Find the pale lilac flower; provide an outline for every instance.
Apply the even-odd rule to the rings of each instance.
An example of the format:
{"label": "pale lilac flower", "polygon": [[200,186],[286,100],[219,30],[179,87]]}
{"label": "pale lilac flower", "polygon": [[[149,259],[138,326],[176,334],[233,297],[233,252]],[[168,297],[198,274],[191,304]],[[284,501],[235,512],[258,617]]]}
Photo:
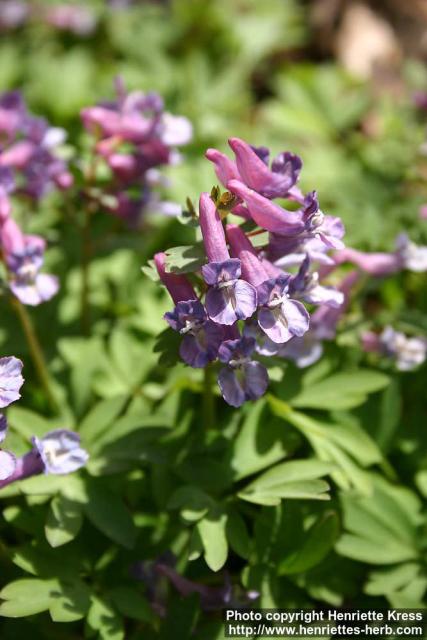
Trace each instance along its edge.
{"label": "pale lilac flower", "polygon": [[255,311],[257,304],[256,290],[250,283],[240,279],[241,273],[241,264],[239,259],[231,259],[227,247],[224,229],[218,212],[208,193],[203,193],[200,198],[199,217],[204,245],[209,262],[201,268],[205,282],[210,286],[206,295],[206,308],[210,318],[219,324],[232,325],[238,320],[250,317]]}
{"label": "pale lilac flower", "polygon": [[412,242],[411,242],[406,234],[402,233],[396,238],[396,253],[400,258],[404,268],[414,272],[423,272],[427,271],[427,246],[419,246]]}
{"label": "pale lilac flower", "polygon": [[44,258],[45,242],[41,237],[37,236],[24,235],[13,219],[7,217],[0,226],[0,241],[9,277],[8,283],[11,290],[18,299],[25,304],[34,306],[53,297],[57,293],[59,286],[58,279],[54,276],[40,273]]}
{"label": "pale lilac flower", "polygon": [[28,3],[23,0],[3,0],[0,3],[0,31],[12,30],[21,26],[26,22],[29,14],[29,8]]}
{"label": "pale lilac flower", "polygon": [[257,308],[257,293],[255,288],[247,282],[240,279],[241,273],[241,265],[239,259],[229,259],[222,262],[211,262],[201,268],[205,282],[210,286],[206,295],[206,307],[209,317],[215,322],[227,325],[233,325],[236,321],[251,317]]}
{"label": "pale lilac flower", "polygon": [[258,312],[258,323],[260,327],[273,342],[280,343],[284,343],[296,336],[301,337],[309,329],[309,314],[301,302],[289,298],[289,289],[291,277],[285,274],[275,279],[269,279],[258,287],[257,291],[260,308]]}
{"label": "pale lilac flower", "polygon": [[410,371],[418,367],[425,362],[427,355],[427,340],[423,337],[408,337],[404,333],[396,331],[390,326],[384,328],[381,334],[376,334],[372,332],[367,332],[362,335],[362,344],[365,351],[378,353],[393,359],[398,370],[403,371]]}
{"label": "pale lilac flower", "polygon": [[80,447],[80,436],[75,432],[65,429],[58,429],[50,432],[41,438],[33,437],[33,441],[34,447],[33,452],[37,452],[41,460],[43,472],[53,474],[67,474],[75,471],[85,465],[89,457],[88,453]]}
{"label": "pale lilac flower", "polygon": [[427,218],[427,204],[424,204],[420,207],[419,212],[419,216],[422,220],[426,220]]}
{"label": "pale lilac flower", "polygon": [[218,349],[224,337],[224,332],[221,326],[209,320],[206,312],[202,304],[197,300],[190,300],[178,302],[174,310],[165,314],[164,318],[172,328],[180,333],[183,337],[180,347],[180,354],[183,361],[190,366],[197,368],[203,368],[217,357]]}
{"label": "pale lilac flower", "polygon": [[65,429],[61,429],[50,432],[41,438],[33,437],[33,448],[23,456],[16,460],[14,471],[0,482],[0,488],[8,485],[14,482],[42,473],[60,475],[71,473],[79,469],[86,464],[89,457],[88,453],[80,447],[80,436],[73,432]]}
{"label": "pale lilac flower", "polygon": [[223,342],[219,349],[218,356],[220,361],[226,363],[227,367],[222,368],[219,373],[218,382],[221,392],[226,402],[232,406],[237,407],[241,406],[246,400],[253,400],[262,396],[266,391],[268,384],[268,373],[264,366],[257,362],[253,361],[250,357],[255,349],[255,340],[252,338],[243,337],[235,340],[228,340]]}
{"label": "pale lilac flower", "polygon": [[319,339],[316,334],[316,328],[312,328],[301,337],[295,337],[282,346],[278,352],[279,356],[289,360],[292,360],[298,368],[305,368],[312,365],[320,359],[323,354],[323,349],[322,340]]}
{"label": "pale lilac flower", "polygon": [[[0,408],[4,408],[21,397],[19,391],[23,384],[24,380],[22,374],[23,363],[18,359],[13,356],[0,358]],[[0,429],[0,443],[3,439],[1,435],[4,431],[4,421],[2,424],[2,429]]]}

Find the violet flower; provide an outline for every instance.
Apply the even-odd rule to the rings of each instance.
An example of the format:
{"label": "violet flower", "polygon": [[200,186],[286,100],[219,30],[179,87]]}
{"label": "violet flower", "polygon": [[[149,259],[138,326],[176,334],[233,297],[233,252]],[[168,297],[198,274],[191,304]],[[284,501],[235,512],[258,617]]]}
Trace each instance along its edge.
{"label": "violet flower", "polygon": [[[22,387],[24,380],[22,376],[22,369],[23,365],[21,361],[13,356],[0,358],[0,408],[6,407],[20,398],[20,388]],[[0,450],[0,481],[5,480],[15,472],[16,462],[15,456],[11,453],[6,451]],[[7,421],[4,415],[0,413],[0,444],[6,438],[7,430]]]}
{"label": "violet flower", "polygon": [[0,482],[0,488],[34,475],[38,475],[43,473],[48,474],[61,475],[71,473],[85,465],[89,457],[88,453],[80,447],[80,436],[74,432],[64,429],[58,429],[50,432],[41,438],[33,437],[33,448],[22,457],[17,459],[15,468],[12,474],[4,480]]}
{"label": "violet flower", "polygon": [[236,156],[235,163],[216,149],[208,149],[206,156],[215,166],[216,173],[221,183],[226,186],[229,181],[236,179],[260,194],[270,199],[279,197],[301,199],[301,193],[295,186],[299,178],[299,174],[303,164],[299,157],[289,152],[282,152],[272,161],[271,170],[268,166],[269,150],[265,147],[254,147],[237,138],[230,138],[229,144]]}
{"label": "violet flower", "polygon": [[222,343],[219,349],[218,356],[220,361],[227,364],[227,367],[222,368],[219,373],[218,382],[221,392],[225,401],[232,406],[237,407],[241,406],[246,400],[253,400],[262,396],[266,391],[268,384],[268,373],[264,366],[257,362],[253,361],[250,357],[255,349],[255,340],[252,338],[243,337],[235,340],[227,340]]}
{"label": "violet flower", "polygon": [[249,188],[243,183],[237,180],[230,180],[227,184],[227,188],[233,193],[245,201],[250,214],[252,218],[260,227],[269,231],[289,236],[297,235],[305,230],[305,224],[302,210],[296,211],[289,211],[274,203],[257,192]]}
{"label": "violet flower", "polygon": [[[115,200],[116,204],[107,206],[109,211],[126,220],[133,227],[140,221],[142,213],[155,207],[154,211],[170,215],[172,203],[163,203],[152,197],[154,183],[152,179],[153,169],[157,172],[159,167],[178,162],[180,158],[175,148],[189,143],[192,136],[192,126],[186,117],[173,115],[164,111],[163,101],[160,96],[154,93],[145,94],[138,91],[126,92],[122,79],[116,78],[116,100],[106,101],[82,110],[81,115],[84,127],[96,137],[95,154],[107,164],[114,177],[114,183],[107,195]],[[103,208],[103,198],[98,203]],[[175,205],[175,214],[180,212]]]}
{"label": "violet flower", "polygon": [[300,337],[309,330],[309,315],[303,304],[298,301],[289,299],[289,289],[291,281],[291,276],[285,274],[274,279],[269,279],[258,287],[258,300],[260,307],[258,314],[258,323],[260,327],[273,342],[280,343],[284,343],[295,336]]}
{"label": "violet flower", "polygon": [[343,304],[344,300],[344,296],[343,292],[331,287],[322,286],[319,282],[319,273],[316,271],[310,273],[310,259],[307,255],[297,274],[291,277],[289,285],[289,292],[292,297],[301,299],[309,303],[317,305],[322,304],[337,308]]}
{"label": "violet flower", "polygon": [[57,153],[57,148],[64,143],[66,135],[63,129],[52,127],[42,118],[35,117],[28,112],[26,105],[20,93],[16,91],[2,94],[0,98],[0,136],[2,143],[0,154],[0,167],[10,168],[18,178],[15,184],[17,193],[23,193],[35,199],[39,199],[54,188],[67,189],[72,185],[73,179],[64,160]]}
{"label": "violet flower", "polygon": [[200,301],[196,300],[183,301],[178,302],[174,310],[165,314],[164,318],[172,328],[180,333],[183,337],[180,347],[180,356],[185,363],[195,368],[203,368],[210,362],[216,359],[219,347],[224,337],[224,332],[222,327],[208,319],[207,313]]}
{"label": "violet flower", "polygon": [[[0,358],[0,408],[4,408],[17,400],[21,397],[19,391],[23,384],[24,380],[22,374],[23,363],[15,356]],[[4,439],[1,435],[5,430],[0,428],[0,442]]]}
{"label": "violet flower", "polygon": [[255,288],[249,283],[240,279],[241,273],[241,264],[239,259],[231,259],[229,253],[221,220],[215,206],[208,193],[203,193],[200,198],[200,224],[206,252],[209,262],[201,268],[205,282],[210,286],[206,295],[206,307],[209,318],[218,324],[233,325],[237,320],[246,319],[253,315],[257,305],[257,296]]}
{"label": "violet flower", "polygon": [[8,283],[11,291],[23,304],[35,306],[52,298],[57,292],[59,288],[58,279],[52,275],[40,273],[44,259],[45,241],[38,236],[27,236],[22,233],[18,226],[11,218],[7,218],[0,227],[0,241],[8,271],[9,279]]}

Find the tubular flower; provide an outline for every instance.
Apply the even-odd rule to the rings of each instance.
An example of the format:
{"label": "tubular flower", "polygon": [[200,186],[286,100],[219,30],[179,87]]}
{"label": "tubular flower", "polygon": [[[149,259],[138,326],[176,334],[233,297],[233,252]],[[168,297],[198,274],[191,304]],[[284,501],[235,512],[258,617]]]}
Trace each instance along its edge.
{"label": "tubular flower", "polygon": [[[205,155],[214,164],[217,177],[230,190],[222,195],[216,186],[210,194],[201,193],[198,219],[206,261],[201,258],[187,276],[166,271],[167,253],[157,254],[154,259],[160,279],[168,290],[176,306],[164,316],[169,325],[183,336],[180,348],[181,359],[188,365],[200,368],[218,360],[224,364],[218,374],[218,383],[223,397],[228,404],[237,407],[264,394],[269,383],[266,367],[255,359],[259,356],[292,358],[301,366],[307,366],[320,357],[322,350],[322,341],[335,332],[338,321],[346,305],[346,291],[323,284],[323,272],[315,268],[315,264],[325,265],[330,270],[336,266],[330,251],[343,249],[344,227],[339,219],[326,215],[320,210],[316,192],[305,195],[296,187],[303,162],[291,152],[280,153],[269,166],[269,150],[264,147],[253,147],[235,137],[229,143],[235,154],[235,161],[215,149],[209,149]],[[276,196],[298,202],[297,209],[286,209],[272,201]],[[223,222],[229,213],[244,217],[242,226]],[[310,319],[310,313],[305,304],[319,306]],[[284,271],[293,264],[301,267],[296,272]]]}
{"label": "tubular flower", "polygon": [[96,157],[107,165],[114,178],[114,185],[107,194],[98,198],[98,203],[111,213],[125,220],[132,226],[138,225],[144,212],[152,210],[170,215],[173,209],[175,216],[182,210],[172,203],[161,203],[153,191],[153,187],[160,182],[158,178],[158,168],[178,162],[180,158],[175,148],[187,144],[192,138],[192,128],[190,122],[184,116],[176,116],[166,112],[161,97],[154,93],[145,94],[139,91],[127,93],[121,78],[116,78],[116,99],[85,108],[81,112],[81,117],[84,127],[96,138],[95,153]]}

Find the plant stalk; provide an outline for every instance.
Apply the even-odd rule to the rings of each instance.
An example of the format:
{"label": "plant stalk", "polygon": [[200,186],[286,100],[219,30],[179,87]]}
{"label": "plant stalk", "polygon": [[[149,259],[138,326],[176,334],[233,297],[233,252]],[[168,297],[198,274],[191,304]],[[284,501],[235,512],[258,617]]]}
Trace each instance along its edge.
{"label": "plant stalk", "polygon": [[10,297],[11,303],[19,319],[25,336],[32,360],[38,376],[41,385],[44,391],[52,410],[56,413],[60,411],[56,400],[51,388],[50,378],[43,352],[30,316],[24,305],[16,297]]}
{"label": "plant stalk", "polygon": [[213,368],[211,364],[208,364],[204,370],[204,378],[203,401],[203,413],[202,411],[204,426],[206,430],[214,428],[215,424],[215,400],[213,392],[213,383],[214,379],[213,374]]}

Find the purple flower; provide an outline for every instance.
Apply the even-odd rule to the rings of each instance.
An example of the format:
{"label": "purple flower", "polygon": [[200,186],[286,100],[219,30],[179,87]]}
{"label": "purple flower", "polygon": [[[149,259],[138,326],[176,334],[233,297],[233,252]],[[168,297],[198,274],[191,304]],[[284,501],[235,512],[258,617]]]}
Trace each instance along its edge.
{"label": "purple flower", "polygon": [[8,479],[15,473],[16,467],[16,460],[15,456],[11,453],[7,451],[0,450],[0,482]]}
{"label": "purple flower", "polygon": [[218,349],[224,337],[224,333],[221,326],[209,320],[202,304],[197,300],[186,301],[178,302],[174,310],[165,314],[164,318],[172,328],[180,333],[183,337],[180,347],[180,355],[184,362],[195,368],[203,368],[217,357]]}
{"label": "purple flower", "polygon": [[281,153],[273,160],[271,171],[268,167],[268,149],[261,148],[261,153],[257,150],[238,138],[231,138],[228,143],[236,155],[236,165],[242,181],[251,189],[268,198],[288,197],[290,191],[295,185],[298,180],[300,171],[302,167],[302,160],[297,156],[288,152]]}
{"label": "purple flower", "polygon": [[245,201],[250,214],[254,221],[261,227],[269,231],[288,236],[297,235],[305,230],[305,223],[303,217],[303,210],[293,212],[285,209],[253,190],[249,188],[242,182],[236,180],[232,180],[227,183],[227,188],[233,193]]}
{"label": "purple flower", "polygon": [[227,239],[228,239],[233,257],[240,259],[241,264],[242,278],[254,286],[257,287],[270,277],[266,269],[266,265],[259,258],[256,251],[243,231],[239,226],[230,224],[226,229]]}
{"label": "purple flower", "polygon": [[33,452],[37,452],[41,460],[42,472],[53,474],[67,474],[75,471],[85,465],[89,457],[88,453],[80,447],[80,436],[74,432],[64,429],[58,429],[50,432],[41,438],[33,437],[33,441],[34,447]]}
{"label": "purple flower", "polygon": [[[23,363],[15,356],[0,358],[0,407],[4,408],[21,397],[19,391],[23,384],[24,380],[22,374]],[[4,417],[2,416],[2,421],[0,431],[0,443],[4,438],[5,430]]]}
{"label": "purple flower", "polygon": [[222,262],[211,262],[201,268],[205,282],[210,286],[206,295],[206,308],[210,319],[219,324],[232,325],[238,320],[249,318],[255,312],[257,305],[257,291],[250,283],[240,279],[241,273],[241,264],[239,259],[229,259]]}
{"label": "purple flower", "polygon": [[395,253],[384,253],[380,252],[374,253],[366,253],[350,248],[345,248],[334,254],[334,260],[337,265],[349,262],[355,265],[368,274],[379,277],[393,274],[401,270],[403,265],[400,257]]}
{"label": "purple flower", "polygon": [[[72,431],[61,429],[50,432],[42,438],[33,437],[33,448],[23,456],[15,460],[13,471],[0,480],[0,488],[20,480],[43,473],[60,474],[67,474],[75,471],[85,465],[89,457],[86,451],[80,447],[80,436]],[[5,464],[3,471],[6,475],[6,468],[12,470],[12,462],[3,456]]]}
{"label": "purple flower", "polygon": [[230,257],[227,247],[226,239],[224,230],[220,216],[213,201],[208,193],[202,193],[199,202],[199,221],[206,253],[209,262],[221,263],[227,261]]}
{"label": "purple flower", "polygon": [[[1,234],[3,247],[5,251],[6,262],[9,272],[9,286],[14,295],[24,304],[35,306],[52,298],[57,292],[59,288],[59,282],[55,276],[47,274],[41,274],[40,270],[43,264],[44,240],[37,236],[19,236],[20,230],[11,225],[9,220],[7,225],[3,225]],[[14,235],[9,234],[9,229],[13,230]]]}
{"label": "purple flower", "polygon": [[230,180],[237,180],[241,181],[241,177],[238,171],[236,164],[224,154],[215,149],[208,149],[205,154],[206,158],[212,162],[215,166],[215,171],[218,178],[221,183],[226,187]]}
{"label": "purple flower", "polygon": [[281,347],[278,353],[279,356],[293,361],[298,368],[305,368],[313,364],[319,360],[323,353],[323,349],[322,342],[316,334],[316,328],[308,330],[302,337],[295,337]]}
{"label": "purple flower", "polygon": [[258,314],[258,323],[260,327],[273,342],[280,343],[286,342],[294,336],[300,337],[309,329],[309,314],[301,302],[289,299],[289,287],[291,279],[290,275],[284,275],[276,278],[268,280],[258,287],[258,300],[260,307]]}
{"label": "purple flower", "polygon": [[95,31],[97,24],[97,19],[95,14],[89,9],[83,5],[79,5],[59,4],[46,10],[44,18],[48,24],[60,30],[71,32],[79,36],[87,36],[91,34]]}
{"label": "purple flower", "polygon": [[197,300],[197,296],[191,284],[185,276],[167,272],[166,269],[166,253],[158,253],[154,256],[154,260],[160,279],[167,289],[173,300],[176,303],[183,301],[190,300],[194,301]]}
{"label": "purple flower", "polygon": [[0,31],[14,29],[21,26],[25,23],[29,13],[29,6],[24,0],[3,0],[0,4]]}
{"label": "purple flower", "polygon": [[219,349],[218,356],[220,361],[228,364],[228,366],[221,369],[218,378],[218,383],[222,394],[225,401],[232,406],[237,407],[241,406],[246,400],[253,400],[262,396],[266,391],[268,384],[268,373],[264,366],[250,358],[255,349],[255,340],[252,338],[243,337],[235,340],[227,340],[222,343]]}
{"label": "purple flower", "polygon": [[289,285],[289,292],[292,297],[296,297],[312,304],[325,304],[332,307],[338,308],[344,303],[344,294],[332,287],[326,287],[319,284],[319,273],[315,271],[310,273],[310,259],[307,255],[297,274],[291,277]]}

